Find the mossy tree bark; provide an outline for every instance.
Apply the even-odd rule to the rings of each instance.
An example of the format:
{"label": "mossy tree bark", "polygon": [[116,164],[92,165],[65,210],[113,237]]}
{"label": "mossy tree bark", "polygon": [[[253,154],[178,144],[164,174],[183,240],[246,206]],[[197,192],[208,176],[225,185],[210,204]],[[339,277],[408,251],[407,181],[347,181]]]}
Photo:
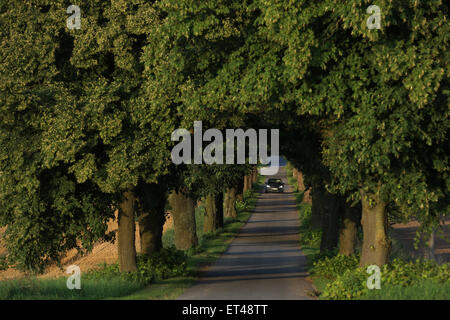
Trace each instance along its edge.
{"label": "mossy tree bark", "polygon": [[130,191],[124,192],[124,198],[119,207],[118,218],[118,246],[119,268],[120,272],[133,272],[137,270],[136,252],[135,243],[135,220],[134,216],[135,208],[135,195]]}
{"label": "mossy tree bark", "polygon": [[254,168],[252,180],[252,183],[256,183],[258,179],[258,170],[256,166]]}
{"label": "mossy tree bark", "polygon": [[204,233],[213,232],[221,228],[223,228],[224,224],[223,220],[224,218],[224,212],[223,208],[224,202],[224,197],[222,192],[217,193],[219,194],[213,195],[209,195],[206,197],[205,206],[204,229]]}
{"label": "mossy tree bark", "polygon": [[141,253],[149,255],[162,249],[162,241],[163,227],[165,220],[165,213],[166,193],[164,188],[156,184],[154,184],[145,186],[144,192],[140,196],[139,202],[141,205],[141,211],[142,211],[138,217],[140,239],[141,249]]}
{"label": "mossy tree bark", "polygon": [[244,194],[249,188],[248,177],[246,174],[244,177],[243,192]]}
{"label": "mossy tree bark", "polygon": [[342,254],[348,256],[355,253],[355,248],[357,239],[357,235],[358,221],[360,218],[361,208],[358,206],[350,207],[350,205],[343,200],[342,207],[343,205],[342,212],[343,215],[341,225],[339,236],[339,254]]}
{"label": "mossy tree bark", "polygon": [[387,210],[386,211],[387,203],[380,198],[379,193],[373,194],[367,194],[361,189],[362,217],[361,222],[363,230],[363,239],[362,252],[360,260],[360,266],[363,267],[367,265],[376,265],[381,266],[389,262],[388,261],[391,247],[391,243],[387,231],[388,227]]}
{"label": "mossy tree bark", "polygon": [[205,209],[204,224],[204,228],[203,228],[205,233],[212,232],[216,230],[217,223],[216,208],[216,204],[214,195],[207,195],[205,201]]}
{"label": "mossy tree bark", "polygon": [[172,192],[169,197],[169,202],[172,208],[172,214],[174,229],[174,243],[176,248],[180,250],[187,250],[198,245],[198,240],[196,232],[196,226],[194,200],[181,192]]}
{"label": "mossy tree bark", "polygon": [[228,188],[225,193],[225,197],[224,204],[225,202],[224,216],[227,218],[237,218],[236,203],[236,188]]}

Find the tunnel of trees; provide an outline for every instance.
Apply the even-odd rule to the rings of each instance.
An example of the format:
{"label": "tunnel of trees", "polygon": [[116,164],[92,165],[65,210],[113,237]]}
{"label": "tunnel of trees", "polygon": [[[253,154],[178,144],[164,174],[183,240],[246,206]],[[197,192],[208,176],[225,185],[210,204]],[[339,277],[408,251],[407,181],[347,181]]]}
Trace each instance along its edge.
{"label": "tunnel of trees", "polygon": [[[193,129],[194,121],[202,121],[203,129],[214,128],[222,132],[229,128],[275,128],[280,130],[280,151],[296,168],[295,173],[312,202],[314,227],[322,230],[321,251],[339,248],[339,253],[354,254],[357,232],[363,232],[360,265],[382,265],[388,262],[391,243],[386,230],[392,215],[419,220],[422,234],[429,235],[449,211],[450,170],[449,155],[449,94],[448,5],[440,1],[376,1],[381,10],[381,29],[367,29],[369,1],[353,0],[338,5],[335,1],[210,0],[202,1],[172,0],[150,1],[135,0],[81,1],[81,29],[70,29],[66,27],[68,1],[56,0],[27,1],[13,0],[0,3],[0,226],[7,227],[4,237],[8,252],[8,260],[19,268],[40,270],[72,248],[90,250],[97,240],[118,240],[120,271],[136,271],[135,220],[139,223],[143,253],[150,254],[162,248],[161,236],[166,203],[172,207],[176,248],[186,250],[198,245],[194,207],[199,198],[206,202],[205,231],[210,232],[223,227],[223,218],[236,216],[235,202],[255,179],[255,166],[250,164],[174,165],[171,160],[172,132],[178,128]],[[107,233],[107,222],[114,217],[117,209],[118,235]]]}

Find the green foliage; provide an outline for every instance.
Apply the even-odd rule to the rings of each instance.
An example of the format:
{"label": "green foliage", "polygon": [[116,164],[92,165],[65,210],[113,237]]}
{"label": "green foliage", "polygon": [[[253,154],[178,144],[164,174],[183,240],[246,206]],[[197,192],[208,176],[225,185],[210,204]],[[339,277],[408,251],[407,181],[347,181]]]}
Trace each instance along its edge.
{"label": "green foliage", "polygon": [[162,250],[149,256],[139,255],[137,260],[138,272],[122,273],[119,270],[118,263],[108,265],[106,264],[101,265],[100,268],[89,270],[84,276],[85,278],[90,279],[102,280],[103,279],[114,279],[118,278],[143,284],[148,284],[157,279],[166,279],[168,278],[187,275],[186,266],[187,268],[187,256],[184,252],[177,250],[173,247],[160,249]]}
{"label": "green foliage", "polygon": [[141,277],[146,282],[150,282],[153,278],[158,279],[164,279],[181,276],[187,276],[187,255],[183,251],[177,250],[173,247],[169,248],[164,248],[160,251],[149,256],[138,256],[138,269]]}
{"label": "green foliage", "polygon": [[110,279],[119,278],[127,276],[127,274],[122,274],[119,270],[119,268],[118,263],[109,264],[103,263],[98,266],[98,268],[92,269],[91,269],[83,274],[83,278],[90,279],[100,280],[101,279]]}
{"label": "green foliage", "polygon": [[[422,286],[423,282],[429,280],[440,285],[446,284],[448,294],[448,284],[450,280],[450,270],[448,264],[439,265],[435,262],[427,260],[419,259],[415,261],[407,261],[399,259],[394,259],[393,263],[381,266],[381,287],[380,295],[383,296],[383,290],[391,288],[395,291],[400,287]],[[369,290],[367,284],[368,275],[365,268],[358,268],[348,269],[344,272],[340,274],[335,273],[336,279],[332,282],[328,284],[321,297],[328,299],[359,299],[369,294]],[[335,270],[330,267],[330,275]],[[322,271],[326,270],[322,267]]]}
{"label": "green foliage", "polygon": [[329,299],[336,300],[334,299],[344,300],[357,299],[369,291],[366,284],[368,276],[364,268],[359,268],[351,270],[347,270],[342,274],[337,277],[333,282],[327,284],[326,289],[322,293],[321,298]]}
{"label": "green foliage", "polygon": [[65,23],[67,4],[63,0],[27,2],[13,0],[2,4],[0,15],[0,110],[0,226],[7,226],[5,241],[11,263],[18,268],[42,272],[49,262],[58,261],[65,252],[71,249],[90,250],[97,239],[112,240],[112,235],[106,235],[108,220],[113,217],[122,192],[136,186],[138,182],[153,183],[166,172],[170,162],[170,135],[174,128],[176,119],[172,117],[170,108],[162,108],[143,75],[145,67],[141,59],[142,48],[152,42],[148,35],[157,21],[150,4],[144,4],[140,1],[82,1],[82,27],[78,30],[68,30]]}
{"label": "green foliage", "polygon": [[[142,183],[157,183],[170,171],[178,171],[170,165],[171,134],[176,127],[191,128],[193,120],[203,120],[205,127],[216,128],[259,126],[282,128],[283,147],[304,174],[306,185],[322,185],[360,201],[360,187],[369,193],[379,191],[382,199],[394,206],[403,218],[418,217],[425,233],[429,233],[442,213],[448,215],[450,186],[448,140],[450,127],[448,101],[448,5],[442,1],[377,1],[382,11],[382,30],[368,30],[365,25],[369,1],[290,1],[280,5],[279,1],[212,1],[168,0],[145,2],[141,0],[82,1],[82,29],[69,31],[65,26],[67,0],[46,0],[31,2],[12,0],[1,4],[0,18],[0,226],[7,226],[5,238],[10,260],[19,268],[40,271],[51,261],[58,261],[65,251],[75,248],[89,250],[98,238],[112,239],[112,235],[105,235],[107,221],[112,217],[122,193]],[[214,194],[235,181],[242,167],[215,166],[176,184],[196,194]],[[303,244],[316,245],[319,238],[318,230],[303,234]]]}
{"label": "green foliage", "polygon": [[248,190],[243,194],[243,200],[236,200],[236,209],[241,212],[247,211],[251,209],[251,208],[254,204],[255,200],[255,196],[256,194],[254,189],[253,188]]}
{"label": "green foliage", "polygon": [[313,263],[314,269],[313,275],[333,279],[343,274],[348,270],[352,270],[356,269],[359,263],[359,256],[355,255],[348,256],[339,254],[333,257],[326,257],[317,261]]}
{"label": "green foliage", "polygon": [[8,268],[8,264],[7,257],[5,256],[1,256],[0,259],[0,271],[7,270]]}
{"label": "green foliage", "polygon": [[442,282],[450,282],[450,268],[448,264],[444,264],[440,265],[431,260],[422,259],[418,259],[414,261],[408,261],[400,259],[394,259],[392,263],[386,265],[381,268],[382,277],[382,281],[387,284],[394,285],[410,286],[416,283],[420,280],[427,279],[433,279]]}
{"label": "green foliage", "polygon": [[312,216],[311,205],[305,204],[301,204],[301,200],[302,196],[297,199],[297,206],[299,207],[300,217],[300,244],[303,246],[308,246],[315,247],[320,245],[321,238],[322,232],[321,230],[313,230],[311,227],[311,222]]}

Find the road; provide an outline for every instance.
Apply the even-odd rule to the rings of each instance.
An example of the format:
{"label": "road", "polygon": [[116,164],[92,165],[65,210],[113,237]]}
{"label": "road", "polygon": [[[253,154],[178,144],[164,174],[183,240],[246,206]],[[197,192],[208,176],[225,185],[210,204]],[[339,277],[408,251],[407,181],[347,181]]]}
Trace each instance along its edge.
{"label": "road", "polygon": [[[187,300],[296,300],[314,299],[306,294],[313,289],[310,282],[306,280],[306,258],[302,253],[299,247],[299,221],[291,186],[286,185],[286,191],[282,193],[261,193],[257,201],[255,211],[225,252],[214,264],[201,273],[199,281],[183,293],[178,299]],[[285,166],[281,166],[277,175],[270,177],[281,178],[287,184]]]}

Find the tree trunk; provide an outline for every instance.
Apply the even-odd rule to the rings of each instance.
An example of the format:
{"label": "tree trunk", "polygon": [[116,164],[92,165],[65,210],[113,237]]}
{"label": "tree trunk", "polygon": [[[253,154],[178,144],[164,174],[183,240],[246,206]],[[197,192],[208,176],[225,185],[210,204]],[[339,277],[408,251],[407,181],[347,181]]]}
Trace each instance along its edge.
{"label": "tree trunk", "polygon": [[323,203],[320,190],[321,190],[321,188],[317,186],[317,188],[315,185],[312,193],[311,222],[311,228],[317,230],[321,229],[322,227],[322,219],[321,215],[323,211],[322,207]]}
{"label": "tree trunk", "polygon": [[303,191],[304,192],[302,202],[303,203],[311,204],[312,203],[312,199],[310,193],[310,189],[306,190],[306,188],[304,184],[303,176],[302,172],[298,171],[297,170],[296,180],[297,178],[298,189],[299,191]]}
{"label": "tree trunk", "polygon": [[165,218],[164,215],[164,211],[160,212],[155,210],[155,211],[146,212],[141,214],[138,220],[139,226],[140,241],[141,249],[141,253],[148,255],[160,251],[162,248],[162,234],[163,226]]}
{"label": "tree trunk", "polygon": [[[362,217],[361,222],[363,229],[363,237],[362,252],[360,260],[360,266],[363,267],[367,265],[376,265],[381,266],[389,262],[388,261],[391,247],[391,242],[388,236],[387,231],[388,225],[387,212],[386,208],[387,204],[380,198],[379,194],[370,194],[368,195],[361,189]],[[371,199],[375,204],[374,206],[370,206],[369,199]]]}
{"label": "tree trunk", "polygon": [[250,186],[249,188],[249,180],[247,175],[244,176],[244,180],[243,193],[245,193],[248,189],[249,191]]}
{"label": "tree trunk", "polygon": [[165,189],[158,185],[155,184],[146,186],[146,192],[139,196],[143,212],[138,217],[140,239],[141,249],[141,253],[149,255],[162,249],[162,241],[163,227],[165,220],[165,210],[166,196]]}
{"label": "tree trunk", "polygon": [[321,215],[322,237],[321,236],[320,252],[323,253],[331,250],[337,247],[338,238],[339,234],[339,216],[340,214],[339,209],[340,197],[336,195],[329,193],[324,189],[320,192],[322,200],[321,210],[322,209]]}
{"label": "tree trunk", "polygon": [[174,243],[176,248],[180,250],[187,250],[198,245],[198,240],[196,232],[195,210],[194,205],[194,201],[189,197],[180,192],[172,192],[169,198],[169,202],[172,208],[172,214],[174,229]]}
{"label": "tree trunk", "polygon": [[256,166],[255,167],[253,173],[253,181],[251,182],[256,183],[258,179],[258,170]]}
{"label": "tree trunk", "polygon": [[295,168],[293,168],[292,173],[293,178],[296,178],[298,174],[298,170]]}
{"label": "tree trunk", "polygon": [[215,218],[216,224],[216,229],[220,229],[224,227],[224,197],[223,192],[219,192],[215,197],[215,210],[216,220]]}
{"label": "tree trunk", "polygon": [[342,205],[343,205],[342,211],[343,215],[339,237],[339,254],[342,254],[348,256],[355,253],[355,249],[357,238],[357,232],[358,220],[360,216],[360,212],[361,210],[360,206],[351,207],[347,202],[343,201]]}
{"label": "tree trunk", "polygon": [[124,192],[124,199],[120,205],[118,216],[118,246],[119,268],[120,272],[133,272],[137,270],[135,239],[135,221],[134,217],[135,205],[135,197],[131,191]]}
{"label": "tree trunk", "polygon": [[224,214],[226,218],[237,218],[236,203],[236,188],[229,188],[226,190],[225,197],[225,212]]}
{"label": "tree trunk", "polygon": [[206,198],[205,202],[205,206],[204,227],[204,232],[206,233],[215,231],[217,228],[217,223],[216,206],[215,197],[212,195],[208,195]]}
{"label": "tree trunk", "polygon": [[237,187],[236,194],[236,200],[243,201],[243,194],[245,178],[244,179],[240,179],[239,182],[236,187]]}
{"label": "tree trunk", "polygon": [[429,239],[427,244],[426,253],[425,257],[431,260],[435,260],[434,250],[435,244],[435,228],[433,228]]}

